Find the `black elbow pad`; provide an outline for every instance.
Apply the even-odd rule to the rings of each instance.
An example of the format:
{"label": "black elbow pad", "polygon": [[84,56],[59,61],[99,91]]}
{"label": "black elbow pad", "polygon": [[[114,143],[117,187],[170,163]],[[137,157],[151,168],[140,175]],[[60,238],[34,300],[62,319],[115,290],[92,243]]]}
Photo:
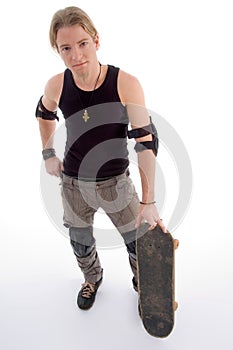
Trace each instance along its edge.
{"label": "black elbow pad", "polygon": [[59,122],[59,117],[57,116],[57,112],[50,111],[46,109],[42,102],[42,97],[43,97],[42,95],[37,105],[37,106],[35,114],[36,118],[41,118],[45,120],[53,120],[57,119]]}
{"label": "black elbow pad", "polygon": [[150,134],[152,135],[152,141],[138,142],[136,144],[134,148],[137,153],[143,151],[147,149],[151,149],[154,153],[156,157],[158,153],[159,143],[158,134],[155,126],[152,121],[151,116],[150,118],[150,124],[146,126],[128,131],[128,137],[131,138],[138,138],[146,136]]}

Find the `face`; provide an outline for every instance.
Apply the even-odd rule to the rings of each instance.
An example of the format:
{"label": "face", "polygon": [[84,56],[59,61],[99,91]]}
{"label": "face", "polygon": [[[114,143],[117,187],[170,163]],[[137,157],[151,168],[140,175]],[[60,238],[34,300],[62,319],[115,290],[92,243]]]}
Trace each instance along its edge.
{"label": "face", "polygon": [[94,40],[80,25],[76,25],[69,27],[64,27],[58,30],[57,35],[57,41],[56,41],[59,53],[67,68],[68,68],[74,73],[80,74],[84,73],[92,67],[92,65],[96,64],[97,58],[96,52],[99,47],[99,39],[98,34]]}

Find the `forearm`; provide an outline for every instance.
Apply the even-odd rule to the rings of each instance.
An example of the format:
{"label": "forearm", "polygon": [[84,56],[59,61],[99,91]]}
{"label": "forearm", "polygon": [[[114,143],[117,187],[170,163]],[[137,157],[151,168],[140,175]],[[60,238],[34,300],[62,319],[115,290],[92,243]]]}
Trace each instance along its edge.
{"label": "forearm", "polygon": [[54,134],[56,127],[56,121],[46,120],[44,120],[40,118],[38,118],[43,151],[43,158],[45,161],[45,167],[48,174],[59,177],[62,171],[64,171],[63,165],[59,158],[56,155],[55,151],[50,149],[53,148],[53,142]]}
{"label": "forearm", "polygon": [[54,133],[56,129],[56,121],[46,120],[44,120],[40,118],[38,118],[40,132],[42,144],[42,148],[45,149],[54,147],[53,146],[53,139]]}
{"label": "forearm", "polygon": [[139,171],[141,179],[142,193],[142,202],[149,203],[147,202],[152,202],[156,199],[154,198],[155,182],[155,177],[156,159],[154,153],[150,150],[144,150],[143,152],[139,152],[138,155],[138,161]]}

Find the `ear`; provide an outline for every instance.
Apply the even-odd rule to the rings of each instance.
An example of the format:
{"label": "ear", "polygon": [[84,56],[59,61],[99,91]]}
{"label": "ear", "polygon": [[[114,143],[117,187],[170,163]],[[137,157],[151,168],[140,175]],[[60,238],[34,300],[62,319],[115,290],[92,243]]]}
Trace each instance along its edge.
{"label": "ear", "polygon": [[97,33],[94,39],[94,41],[96,46],[96,50],[98,50],[100,46],[99,34]]}

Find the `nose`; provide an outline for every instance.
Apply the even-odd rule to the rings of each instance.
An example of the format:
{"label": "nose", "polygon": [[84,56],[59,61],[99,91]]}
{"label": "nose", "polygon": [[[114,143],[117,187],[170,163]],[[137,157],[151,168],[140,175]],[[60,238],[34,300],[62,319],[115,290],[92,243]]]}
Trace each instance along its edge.
{"label": "nose", "polygon": [[72,49],[72,54],[71,56],[72,60],[77,61],[79,61],[82,56],[81,50],[76,46]]}

